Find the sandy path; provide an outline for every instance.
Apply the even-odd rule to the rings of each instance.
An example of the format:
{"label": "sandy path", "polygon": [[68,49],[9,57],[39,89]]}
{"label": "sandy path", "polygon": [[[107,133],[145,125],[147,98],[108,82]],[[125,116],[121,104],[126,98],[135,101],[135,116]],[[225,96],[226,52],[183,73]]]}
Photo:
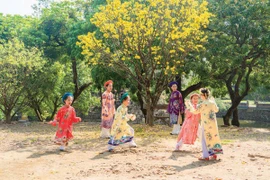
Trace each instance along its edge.
{"label": "sandy path", "polygon": [[[197,158],[200,154],[200,146],[198,142],[193,146],[184,146],[183,150],[178,152],[173,151],[175,143],[175,137],[169,136],[165,138],[155,139],[139,137],[135,139],[139,148],[117,148],[113,154],[106,151],[106,144],[107,140],[97,138],[89,140],[88,145],[78,143],[79,139],[71,144],[66,152],[62,152],[58,151],[57,146],[51,145],[41,133],[35,143],[28,145],[26,139],[24,145],[19,144],[17,140],[12,138],[22,136],[22,134],[17,134],[6,130],[5,127],[0,130],[0,180],[8,180],[51,179],[49,180],[57,179],[84,180],[88,179],[99,180],[110,179],[114,180],[139,179],[201,179],[246,180],[254,180],[258,179],[263,180],[268,180],[270,176],[270,143],[268,139],[259,141],[252,140],[236,140],[223,146],[225,154],[220,156],[221,160],[206,162],[198,161]],[[266,129],[262,133],[270,134],[270,130]],[[5,144],[2,142],[8,137]],[[22,132],[24,136],[28,132]],[[8,135],[13,134],[13,136]]]}

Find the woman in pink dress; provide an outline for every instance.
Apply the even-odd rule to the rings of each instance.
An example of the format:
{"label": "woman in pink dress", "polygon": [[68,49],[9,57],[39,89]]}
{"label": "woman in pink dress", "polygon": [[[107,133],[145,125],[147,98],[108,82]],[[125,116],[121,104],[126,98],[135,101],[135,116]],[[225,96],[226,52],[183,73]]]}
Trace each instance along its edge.
{"label": "woman in pink dress", "polygon": [[102,118],[101,127],[101,133],[100,137],[105,138],[110,138],[110,131],[113,123],[115,111],[115,101],[114,96],[111,91],[112,91],[113,87],[113,82],[112,80],[108,80],[108,81],[104,83],[104,88],[105,86],[106,90],[102,95],[102,109],[101,120]]}
{"label": "woman in pink dress", "polygon": [[60,151],[64,151],[66,146],[68,145],[68,141],[72,139],[73,137],[72,130],[73,132],[73,123],[76,123],[81,121],[81,118],[77,117],[76,118],[76,113],[74,108],[71,105],[73,101],[73,95],[70,93],[65,93],[63,97],[62,96],[62,100],[64,104],[58,111],[56,116],[54,120],[48,123],[54,126],[58,125],[58,128],[55,137],[55,143],[59,145],[60,145]]}
{"label": "woman in pink dress", "polygon": [[[185,144],[194,144],[195,141],[197,137],[198,128],[200,119],[200,114],[192,114],[187,108],[185,111],[185,120],[183,124],[180,132],[178,136],[177,142],[176,149],[177,150],[181,149],[182,145]],[[191,103],[196,110],[199,99],[199,94],[195,94],[197,93],[190,95]]]}

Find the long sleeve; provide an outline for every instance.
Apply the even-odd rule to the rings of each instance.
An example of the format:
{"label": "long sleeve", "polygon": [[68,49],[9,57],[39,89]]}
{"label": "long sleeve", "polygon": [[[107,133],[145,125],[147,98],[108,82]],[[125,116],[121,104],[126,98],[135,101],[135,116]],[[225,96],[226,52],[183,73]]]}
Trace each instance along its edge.
{"label": "long sleeve", "polygon": [[115,115],[114,121],[111,131],[111,136],[115,136],[119,130],[122,123],[126,121],[129,121],[129,118],[127,116],[127,108],[119,107],[116,112]]}
{"label": "long sleeve", "polygon": [[61,116],[61,110],[60,108],[55,116],[54,120],[49,122],[49,124],[51,124],[53,126],[57,126],[59,123]]}
{"label": "long sleeve", "polygon": [[115,136],[116,132],[117,134],[117,130],[120,126],[120,122],[121,123],[119,120],[119,116],[121,116],[121,114],[117,112],[116,113],[113,125],[111,129],[111,136]]}
{"label": "long sleeve", "polygon": [[213,109],[216,114],[219,110],[219,109],[216,103],[213,103]]}
{"label": "long sleeve", "polygon": [[102,98],[102,108],[103,110],[102,115],[107,116],[108,116],[109,112],[108,113],[108,109],[106,105],[107,97],[105,93],[103,93]]}
{"label": "long sleeve", "polygon": [[194,114],[200,114],[201,112],[202,106],[200,105],[197,106],[197,109],[195,109],[191,104],[190,107],[190,112]]}
{"label": "long sleeve", "polygon": [[128,116],[127,109],[128,108],[122,108],[121,111],[122,116],[122,120],[127,121],[129,121],[130,120]]}
{"label": "long sleeve", "polygon": [[116,110],[115,109],[115,103],[114,94],[113,96],[113,113],[114,115]]}
{"label": "long sleeve", "polygon": [[169,101],[167,109],[167,113],[170,113],[170,100],[171,102],[170,98]]}
{"label": "long sleeve", "polygon": [[193,114],[187,109],[185,111],[185,119],[190,119],[191,118]]}
{"label": "long sleeve", "polygon": [[75,123],[80,122],[80,118],[78,117],[76,117],[76,113],[74,107],[72,110],[71,119],[72,117],[72,122]]}
{"label": "long sleeve", "polygon": [[180,112],[182,115],[185,111],[185,109],[183,101],[182,95],[179,91],[179,100]]}

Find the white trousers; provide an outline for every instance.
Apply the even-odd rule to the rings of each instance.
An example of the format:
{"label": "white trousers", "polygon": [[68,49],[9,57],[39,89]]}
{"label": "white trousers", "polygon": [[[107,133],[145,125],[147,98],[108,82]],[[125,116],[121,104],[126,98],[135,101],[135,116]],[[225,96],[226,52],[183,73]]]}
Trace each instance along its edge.
{"label": "white trousers", "polygon": [[102,138],[106,138],[110,137],[110,129],[102,128],[101,131],[100,137]]}
{"label": "white trousers", "polygon": [[201,134],[202,140],[201,139],[202,145],[202,157],[204,158],[208,158],[209,156],[208,150],[207,147],[205,138],[204,133],[204,129],[202,126],[202,132],[201,130],[202,136]]}
{"label": "white trousers", "polygon": [[173,124],[173,128],[171,133],[177,135],[179,134],[180,130],[180,124]]}
{"label": "white trousers", "polygon": [[126,147],[124,146],[132,147],[136,147],[137,146],[134,140],[133,140],[130,142],[125,144],[121,144],[117,146],[108,145],[108,150],[112,150],[119,146]]}

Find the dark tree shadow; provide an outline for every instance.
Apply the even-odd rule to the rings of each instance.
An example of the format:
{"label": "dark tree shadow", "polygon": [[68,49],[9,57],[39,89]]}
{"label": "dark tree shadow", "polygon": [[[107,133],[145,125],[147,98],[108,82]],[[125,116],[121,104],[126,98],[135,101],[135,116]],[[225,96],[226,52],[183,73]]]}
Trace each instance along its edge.
{"label": "dark tree shadow", "polygon": [[139,152],[139,149],[137,148],[131,148],[127,147],[123,146],[125,147],[117,147],[111,152],[108,151],[108,150],[100,152],[98,153],[100,154],[98,154],[92,158],[91,159],[91,160],[104,159],[109,159],[109,155],[110,156],[114,154],[126,154],[128,153],[135,154]]}
{"label": "dark tree shadow", "polygon": [[43,156],[55,155],[59,155],[68,154],[72,153],[72,150],[69,150],[61,151],[57,149],[55,150],[49,150],[41,152],[36,152],[31,155],[28,157],[26,158],[39,158]]}
{"label": "dark tree shadow", "polygon": [[198,161],[194,161],[189,164],[182,166],[171,166],[176,169],[174,170],[178,172],[179,172],[192,169],[204,166],[207,166],[219,163],[222,161],[220,160],[214,160],[206,161],[202,161],[196,160]]}
{"label": "dark tree shadow", "polygon": [[172,151],[172,153],[170,157],[169,158],[169,159],[176,160],[179,158],[189,156],[192,158],[197,158],[197,154],[200,152],[189,151],[183,150],[174,150],[176,151]]}

